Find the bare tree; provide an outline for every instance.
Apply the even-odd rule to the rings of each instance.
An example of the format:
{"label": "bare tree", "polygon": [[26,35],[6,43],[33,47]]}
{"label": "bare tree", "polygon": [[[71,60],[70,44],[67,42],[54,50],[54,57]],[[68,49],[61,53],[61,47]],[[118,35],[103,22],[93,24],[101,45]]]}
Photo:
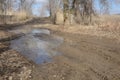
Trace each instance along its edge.
{"label": "bare tree", "polygon": [[20,8],[19,6],[20,11],[24,11],[28,14],[31,15],[32,13],[32,5],[34,4],[34,0],[20,0]]}
{"label": "bare tree", "polygon": [[56,20],[55,22],[56,18],[56,14],[58,10],[59,11],[61,9],[62,9],[63,6],[62,1],[63,0],[49,0],[49,7],[50,17],[53,23],[55,24]]}
{"label": "bare tree", "polygon": [[2,19],[3,23],[7,24],[6,23],[6,19],[7,7],[7,0],[0,0],[1,11],[0,9],[1,13],[1,17],[3,20]]}
{"label": "bare tree", "polygon": [[104,14],[108,14],[109,12],[110,4],[109,6],[109,1],[107,0],[99,0],[99,2],[101,6],[100,9],[102,10],[100,12]]}
{"label": "bare tree", "polygon": [[[43,10],[49,10],[50,14],[50,17],[53,23],[57,22],[56,21],[56,14],[60,11],[62,11],[64,14],[64,22],[66,22],[68,20],[72,21],[71,20],[71,16],[72,16],[75,22],[78,23],[83,23],[87,24],[91,23],[92,19],[92,15],[93,17],[95,13],[94,4],[94,3],[96,0],[54,0],[49,0],[49,4],[46,4],[46,6],[43,6],[43,8],[41,12],[39,13],[44,14],[44,12],[42,13]],[[5,18],[7,14],[13,11],[22,12],[26,13],[27,16],[31,16],[32,14],[32,7],[35,1],[36,0],[0,0],[0,15],[3,17],[0,19],[4,19],[4,22],[6,18]],[[99,1],[100,6],[101,4],[101,12],[103,13],[107,13],[108,15],[110,7],[111,3],[113,4],[113,3],[117,4],[120,3],[120,0],[98,0],[96,1]],[[15,7],[18,7],[16,10]],[[16,5],[18,6],[15,6]]]}
{"label": "bare tree", "polygon": [[46,3],[41,7],[39,13],[40,11],[40,17],[45,17],[47,14],[48,9],[49,11],[49,5]]}

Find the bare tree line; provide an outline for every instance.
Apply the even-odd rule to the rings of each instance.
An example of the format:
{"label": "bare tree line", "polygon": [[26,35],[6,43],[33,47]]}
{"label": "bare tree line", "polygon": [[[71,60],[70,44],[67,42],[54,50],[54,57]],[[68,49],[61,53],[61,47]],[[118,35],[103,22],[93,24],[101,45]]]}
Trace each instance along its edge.
{"label": "bare tree line", "polygon": [[[90,24],[92,21],[92,17],[98,14],[96,14],[95,5],[95,1],[97,0],[49,0],[50,10],[50,14],[51,18],[54,23],[56,22],[55,19],[56,21],[55,17],[56,19],[55,15],[56,17],[56,11],[57,13],[60,8],[62,10],[64,14],[63,13],[64,17],[64,21],[63,25],[68,19],[70,20],[69,16],[70,18],[71,16],[69,15],[75,16],[73,17],[75,22],[78,23]],[[98,0],[100,5],[102,6],[100,7],[102,12],[105,13],[109,13],[109,9],[111,8],[111,3],[120,3],[120,0]],[[59,2],[60,1],[62,2]],[[56,5],[57,4],[59,5]]]}
{"label": "bare tree line", "polygon": [[0,0],[0,18],[2,19],[3,23],[6,23],[6,19],[10,18],[15,15],[15,12],[17,16],[18,15],[21,13],[21,15],[24,14],[25,16],[25,13],[28,17],[28,15],[32,15],[32,5],[34,4],[34,0]]}
{"label": "bare tree line", "polygon": [[[57,15],[58,12],[62,12],[64,20],[63,19],[63,24],[66,24],[64,23],[69,22],[71,24],[74,22],[79,24],[81,23],[86,24],[90,24],[92,21],[93,16],[98,15],[96,14],[95,5],[95,1],[99,1],[100,6],[101,5],[100,9],[101,7],[101,12],[105,13],[109,13],[109,10],[111,6],[111,3],[118,4],[120,3],[120,0],[47,0],[50,2],[46,5],[42,7],[44,8],[42,9],[38,12],[42,15],[46,14],[45,13],[44,11],[45,9],[49,11],[50,16],[51,20],[55,25],[56,21],[56,17],[57,19],[59,15]],[[5,22],[7,17],[9,16],[11,19],[11,16],[15,15],[15,13],[21,17],[19,18],[25,17],[22,15],[30,16],[28,15],[32,15],[32,7],[35,2],[35,0],[0,0],[0,18],[4,20],[2,21]],[[21,14],[22,16],[20,16]]]}

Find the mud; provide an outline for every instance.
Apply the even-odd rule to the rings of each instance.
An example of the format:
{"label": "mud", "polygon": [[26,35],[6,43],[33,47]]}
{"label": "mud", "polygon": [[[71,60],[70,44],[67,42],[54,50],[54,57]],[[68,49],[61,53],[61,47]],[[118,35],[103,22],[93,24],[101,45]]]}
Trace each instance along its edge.
{"label": "mud", "polygon": [[[59,51],[63,54],[61,55],[60,55],[52,57],[53,61],[49,63],[37,64],[32,63],[26,58],[20,55],[18,55],[19,53],[13,50],[13,51],[6,50],[6,51],[1,53],[0,56],[0,65],[3,65],[1,66],[0,67],[0,79],[3,80],[21,80],[19,79],[26,80],[120,80],[120,43],[115,39],[103,37],[101,37],[90,34],[89,35],[85,34],[75,33],[76,34],[70,33],[68,33],[61,30],[54,29],[54,27],[50,28],[52,27],[48,25],[47,27],[37,27],[37,29],[42,28],[47,28],[51,29],[52,33],[53,34],[61,37],[64,38],[64,42],[58,47],[55,50]],[[51,38],[45,37],[49,35],[39,35],[37,33],[35,37],[38,37],[43,40],[48,41],[53,41]],[[5,42],[1,42],[0,46],[1,45],[10,45]],[[17,55],[16,57],[9,54],[13,54]],[[17,67],[11,66],[13,65],[18,65]],[[21,74],[23,73],[26,75],[25,76]],[[11,63],[10,61],[11,59]],[[7,79],[6,77],[7,75]]]}
{"label": "mud", "polygon": [[102,38],[95,36],[86,35],[78,34],[74,34],[62,32],[58,32],[56,30],[54,34],[64,37],[64,43],[60,46],[59,50],[62,51],[63,55],[56,57],[54,57],[55,61],[55,62],[50,63],[42,65],[37,66],[35,70],[33,70],[33,74],[37,74],[35,75],[33,75],[33,80],[39,79],[40,80],[120,80],[120,59],[120,43],[114,40],[108,38],[102,37]]}
{"label": "mud", "polygon": [[43,63],[50,62],[52,61],[52,57],[55,56],[60,55],[60,52],[59,52],[55,50],[53,50],[62,44],[63,40],[63,38],[61,37],[51,35],[49,30],[45,29],[32,29],[34,30],[30,29],[32,30],[26,34],[18,39],[12,40],[11,43],[10,48],[11,48],[19,52],[24,56],[30,60],[31,60],[37,64],[41,64]]}

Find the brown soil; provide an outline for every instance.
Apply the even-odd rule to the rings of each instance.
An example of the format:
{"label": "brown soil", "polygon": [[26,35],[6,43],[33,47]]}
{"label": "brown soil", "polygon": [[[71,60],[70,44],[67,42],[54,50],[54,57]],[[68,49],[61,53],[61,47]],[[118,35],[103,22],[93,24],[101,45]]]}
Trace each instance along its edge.
{"label": "brown soil", "polygon": [[33,80],[38,80],[36,79],[43,80],[120,80],[120,71],[119,73],[120,67],[120,54],[119,49],[120,51],[120,46],[117,42],[117,41],[103,37],[104,38],[100,38],[95,36],[83,35],[79,34],[75,34],[60,32],[55,32],[54,34],[62,36],[65,40],[64,42],[59,49],[63,54],[54,58],[55,59],[54,62],[37,66],[33,73],[34,76]]}
{"label": "brown soil", "polygon": [[[70,33],[55,29],[51,28],[51,25],[48,26],[50,27],[41,27],[44,28],[48,28],[52,30],[52,34],[57,35],[58,35],[64,38],[64,43],[60,46],[58,50],[63,53],[62,54],[62,55],[54,57],[54,61],[50,63],[46,63],[38,65],[32,63],[23,57],[18,54],[19,53],[13,50],[10,50],[0,53],[0,79],[3,80],[31,80],[29,79],[34,80],[120,80],[120,43],[115,39],[103,37],[96,36],[91,34],[91,35],[76,33]],[[7,45],[2,42],[1,43],[0,45]],[[25,74],[27,75],[22,75]],[[8,78],[5,77],[7,76]],[[5,78],[7,79],[2,79]],[[14,57],[13,55],[14,53]]]}
{"label": "brown soil", "polygon": [[30,80],[32,69],[33,66],[32,66],[31,62],[26,59],[17,52],[11,49],[10,49],[9,45],[10,47],[10,40],[12,40],[17,38],[21,35],[17,34],[14,34],[7,31],[1,30],[0,33],[0,80]]}

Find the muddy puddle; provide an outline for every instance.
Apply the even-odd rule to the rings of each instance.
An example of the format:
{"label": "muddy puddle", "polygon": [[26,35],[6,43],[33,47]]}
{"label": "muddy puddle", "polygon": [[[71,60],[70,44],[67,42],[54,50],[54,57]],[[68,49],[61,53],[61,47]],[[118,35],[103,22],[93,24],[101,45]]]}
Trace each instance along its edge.
{"label": "muddy puddle", "polygon": [[63,38],[61,37],[52,35],[49,30],[45,29],[32,29],[34,30],[29,30],[29,32],[28,32],[23,36],[18,39],[14,40],[11,41],[11,45],[10,47],[15,50],[17,51],[30,60],[31,60],[37,64],[39,64],[53,61],[53,59],[52,59],[54,56],[61,55],[61,53],[57,51],[56,52],[56,48],[58,48],[63,42]]}

